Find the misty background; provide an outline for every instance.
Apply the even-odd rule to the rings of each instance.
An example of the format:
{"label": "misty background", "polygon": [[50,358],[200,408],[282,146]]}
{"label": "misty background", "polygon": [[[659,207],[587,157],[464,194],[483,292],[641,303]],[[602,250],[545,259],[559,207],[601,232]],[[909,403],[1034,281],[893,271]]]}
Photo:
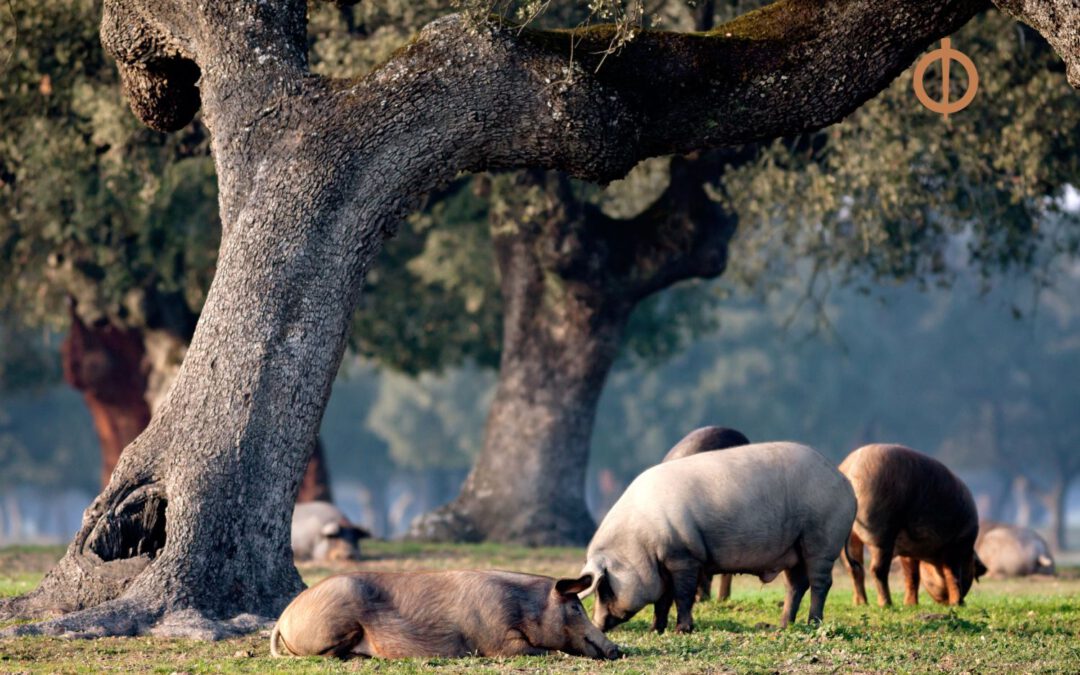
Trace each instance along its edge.
{"label": "misty background", "polygon": [[[721,281],[706,284],[706,292],[722,294],[715,307],[717,328],[660,364],[622,359],[605,388],[593,437],[588,485],[589,507],[598,519],[633,477],[656,461],[689,430],[709,423],[739,428],[754,441],[793,440],[808,443],[837,462],[856,447],[869,442],[899,442],[934,455],[956,470],[973,490],[983,518],[1021,522],[1048,530],[1055,514],[1049,497],[1064,479],[1057,455],[1075,456],[1080,442],[1080,264],[1070,263],[1057,271],[1054,287],[1036,290],[1025,277],[1000,281],[988,293],[963,273],[951,288],[919,288],[914,284],[877,286],[869,293],[846,285],[821,296],[808,295],[805,274],[764,298],[727,289]],[[454,497],[480,444],[496,373],[471,366],[413,378],[350,356],[339,375],[321,428],[335,500],[349,516],[383,538],[403,534],[412,518]],[[3,377],[9,385],[0,400],[0,544],[66,541],[75,533],[85,507],[97,492],[101,452],[81,394],[59,381],[58,337],[42,333],[21,337],[22,353],[5,351]],[[1064,488],[1065,517],[1074,528],[1080,517],[1080,480]],[[23,388],[12,385],[24,368],[52,368],[55,378]]]}

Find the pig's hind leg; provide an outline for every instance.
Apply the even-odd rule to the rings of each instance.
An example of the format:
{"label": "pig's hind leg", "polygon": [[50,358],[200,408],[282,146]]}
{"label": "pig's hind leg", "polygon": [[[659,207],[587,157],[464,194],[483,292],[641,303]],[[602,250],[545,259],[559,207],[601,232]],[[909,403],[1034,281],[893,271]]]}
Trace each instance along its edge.
{"label": "pig's hind leg", "polygon": [[782,612],[781,623],[783,627],[787,627],[790,623],[794,621],[803,597],[810,586],[810,582],[805,561],[800,559],[795,566],[784,571],[787,590]]}
{"label": "pig's hind leg", "polygon": [[809,623],[819,623],[823,621],[823,610],[832,582],[832,571],[836,560],[818,557],[809,559],[805,563],[809,580],[811,595],[811,603],[809,613]]}
{"label": "pig's hind leg", "polygon": [[878,605],[882,607],[891,606],[892,602],[889,586],[889,575],[893,554],[893,545],[894,537],[881,537],[882,544],[878,546],[869,546],[871,557],[870,570],[874,577],[878,595]]}
{"label": "pig's hind leg", "polygon": [[666,629],[668,623],[670,610],[674,599],[673,584],[669,576],[664,579],[664,590],[662,595],[654,604],[654,618],[652,627],[658,634],[662,634]]}
{"label": "pig's hind leg", "polygon": [[842,553],[842,558],[852,578],[853,586],[853,601],[856,606],[868,604],[865,588],[865,570],[863,566],[864,554],[864,542],[852,531],[847,547]]}

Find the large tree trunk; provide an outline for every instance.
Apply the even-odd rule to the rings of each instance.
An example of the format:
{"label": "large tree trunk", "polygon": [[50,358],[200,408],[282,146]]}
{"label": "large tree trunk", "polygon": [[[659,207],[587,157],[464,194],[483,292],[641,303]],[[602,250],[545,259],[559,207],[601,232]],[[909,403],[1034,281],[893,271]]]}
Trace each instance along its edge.
{"label": "large tree trunk", "polygon": [[[0,602],[0,617],[79,611],[42,624],[12,626],[0,634],[130,634],[144,631],[212,637],[262,624],[303,587],[290,552],[289,517],[342,354],[350,321],[366,269],[385,238],[424,195],[462,171],[532,167],[563,170],[589,180],[613,180],[644,158],[813,130],[841,118],[887,85],[930,42],[962,25],[982,4],[973,0],[787,0],[706,35],[681,36],[645,31],[616,55],[601,54],[612,36],[602,29],[584,35],[465,27],[457,17],[434,22],[386,64],[361,81],[332,81],[307,72],[305,2],[246,0],[105,0],[101,39],[117,63],[130,106],[147,125],[169,132],[188,124],[201,105],[213,140],[223,228],[217,271],[195,334],[173,387],[145,431],[124,451],[107,487],[85,512],[82,526],[63,558],[32,594]],[[658,243],[642,228],[608,235],[615,254],[633,256]],[[577,47],[574,66],[567,62],[571,40]]]}

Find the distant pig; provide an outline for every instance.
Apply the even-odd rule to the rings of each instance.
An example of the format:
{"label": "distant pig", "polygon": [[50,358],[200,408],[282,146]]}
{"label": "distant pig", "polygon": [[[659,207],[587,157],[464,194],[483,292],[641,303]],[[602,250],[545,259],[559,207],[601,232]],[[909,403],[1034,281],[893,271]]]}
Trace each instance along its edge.
{"label": "distant pig", "polygon": [[291,545],[295,561],[311,560],[322,562],[360,559],[359,540],[370,535],[367,531],[351,523],[345,515],[332,503],[321,501],[297,503],[293,513],[291,531]]}
{"label": "distant pig", "polygon": [[[730,428],[714,426],[705,426],[697,429],[689,433],[667,452],[661,462],[666,462],[709,451],[724,449],[751,444],[749,439],[739,431]],[[697,591],[696,600],[701,601],[709,599],[711,593],[712,575],[703,574]],[[733,574],[722,575],[718,599],[722,601],[729,599]]]}
{"label": "distant pig", "polygon": [[296,656],[330,655],[342,658],[359,655],[384,658],[541,655],[554,651],[602,659],[618,659],[619,649],[591,624],[577,595],[590,586],[592,577],[558,580],[548,577],[496,571],[443,571],[435,572],[363,572],[330,577],[298,595],[284,611],[271,632],[271,654],[279,657],[282,651]]}
{"label": "distant pig", "polygon": [[730,428],[714,426],[705,426],[692,431],[685,436],[665,454],[662,463],[712,450],[717,450],[746,445],[750,444],[749,439],[739,431]]}
{"label": "distant pig", "polygon": [[782,616],[783,626],[793,621],[806,590],[811,589],[810,621],[822,621],[825,600],[832,581],[832,566],[849,534],[857,507],[851,486],[832,464],[813,449],[796,443],[778,442],[735,447],[721,452],[706,452],[653,466],[638,476],[604,518],[588,548],[583,574],[595,577],[589,593],[595,592],[594,623],[606,631],[626,621],[648,604],[655,604],[654,630],[664,632],[672,602],[677,608],[677,632],[691,632],[695,592],[702,574],[753,573],[767,583],[784,571],[788,588]]}
{"label": "distant pig", "polygon": [[1014,526],[1000,523],[985,522],[980,525],[980,532],[975,545],[978,556],[985,565],[989,576],[1001,578],[1040,574],[1055,575],[1055,565],[1047,542],[1030,528]]}
{"label": "distant pig", "polygon": [[[874,444],[855,449],[840,465],[840,470],[852,483],[858,503],[858,511],[845,557],[854,582],[855,605],[866,604],[865,575],[862,565],[864,546],[871,551],[870,571],[876,582],[880,607],[893,604],[887,581],[893,555],[899,556],[905,579],[905,604],[917,604],[921,569],[942,580],[938,592],[931,594],[937,602],[961,605],[973,582],[986,571],[975,553],[974,546],[978,531],[977,511],[969,489],[950,470],[937,460],[900,445]],[[933,581],[927,578],[928,592]]]}

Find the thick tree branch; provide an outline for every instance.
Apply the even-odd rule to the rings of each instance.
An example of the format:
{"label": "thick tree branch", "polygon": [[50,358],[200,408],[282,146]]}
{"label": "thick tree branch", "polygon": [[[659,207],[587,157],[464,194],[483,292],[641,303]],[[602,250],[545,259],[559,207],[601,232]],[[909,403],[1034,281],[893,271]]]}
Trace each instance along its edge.
{"label": "thick tree branch", "polygon": [[[410,98],[436,110],[455,110],[455,130],[469,129],[467,135],[452,134],[457,170],[530,167],[562,170],[581,178],[604,181],[619,177],[641,159],[772,138],[816,129],[838,121],[881,90],[933,41],[954,31],[987,4],[980,0],[933,2],[926,0],[782,0],[706,33],[679,34],[647,31],[599,66],[610,35],[604,27],[585,32],[547,32],[490,28],[470,31],[457,16],[431,23],[418,38],[372,77],[352,87],[373,90],[392,81],[399,95],[412,88]],[[351,119],[372,114],[366,102],[349,108]]]}
{"label": "thick tree branch", "polygon": [[999,8],[1030,25],[1042,35],[1054,48],[1066,65],[1069,82],[1074,87],[1080,89],[1080,0],[993,0]]}

